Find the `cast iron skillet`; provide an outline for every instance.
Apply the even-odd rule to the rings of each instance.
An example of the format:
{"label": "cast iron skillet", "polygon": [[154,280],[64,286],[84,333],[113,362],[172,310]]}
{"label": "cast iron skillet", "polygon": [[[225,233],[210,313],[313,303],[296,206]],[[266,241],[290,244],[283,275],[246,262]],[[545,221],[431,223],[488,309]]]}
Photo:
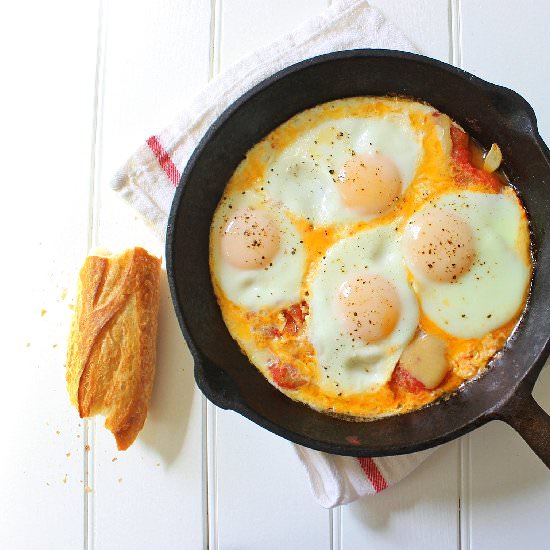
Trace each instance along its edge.
{"label": "cast iron skillet", "polygon": [[[439,445],[498,418],[516,429],[544,462],[550,468],[550,418],[531,397],[532,388],[550,350],[550,277],[545,274],[550,264],[550,153],[538,134],[535,115],[529,104],[514,91],[488,83],[449,65],[422,56],[383,50],[355,50],[328,54],[298,63],[266,79],[231,105],[212,126],[195,151],[184,172],[174,198],[168,224],[166,251],[169,283],[179,323],[195,360],[195,380],[207,398],[222,408],[235,410],[264,428],[301,445],[336,454],[354,456],[383,456],[407,453]],[[503,167],[523,201],[530,219],[535,267],[530,298],[521,322],[503,351],[497,355],[484,375],[468,384],[450,398],[411,413],[368,422],[355,423],[324,415],[288,398],[268,383],[243,355],[225,327],[211,284],[209,269],[209,233],[212,216],[228,179],[247,151],[273,129],[300,111],[330,100],[359,95],[397,95],[426,101],[455,120],[485,147],[497,141],[504,155]]]}

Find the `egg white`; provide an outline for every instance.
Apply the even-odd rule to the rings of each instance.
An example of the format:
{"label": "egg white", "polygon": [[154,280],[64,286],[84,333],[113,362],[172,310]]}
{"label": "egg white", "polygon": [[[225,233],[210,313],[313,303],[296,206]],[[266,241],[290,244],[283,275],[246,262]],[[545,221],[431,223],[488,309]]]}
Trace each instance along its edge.
{"label": "egg white", "polygon": [[[479,338],[501,326],[514,317],[522,307],[530,278],[530,269],[523,259],[521,251],[522,217],[521,205],[515,196],[505,193],[499,195],[464,191],[460,193],[447,193],[425,204],[420,210],[436,208],[446,210],[460,217],[469,224],[474,235],[476,258],[470,270],[452,283],[432,281],[416,268],[414,262],[404,254],[405,260],[414,278],[414,286],[425,314],[444,331],[458,338]],[[408,222],[405,231],[414,231],[415,213]]]}
{"label": "egg white", "polygon": [[[320,377],[319,385],[323,390],[333,394],[349,394],[375,391],[389,380],[403,349],[414,335],[419,319],[417,300],[409,284],[403,264],[395,224],[364,230],[351,237],[342,239],[330,248],[309,279],[309,316],[307,326],[308,337],[315,349]],[[340,319],[335,307],[335,300],[342,282],[358,273],[384,276],[395,288],[399,296],[401,308],[399,319],[391,334],[378,342],[367,344],[361,339],[352,337]]]}
{"label": "egg white", "polygon": [[383,116],[353,117],[326,121],[300,136],[291,144],[268,166],[265,190],[274,200],[279,201],[292,211],[317,225],[358,221],[375,217],[347,207],[342,201],[336,185],[339,169],[355,154],[380,152],[394,161],[403,181],[402,192],[406,189],[414,177],[418,163],[422,157],[422,143],[423,133],[415,131],[411,126],[408,113],[388,114]]}
{"label": "egg white", "polygon": [[[235,303],[252,311],[256,311],[269,307],[283,307],[299,301],[301,283],[304,271],[305,257],[304,248],[298,231],[286,214],[276,205],[253,192],[246,192],[226,196],[222,199],[214,215],[211,230],[210,256],[211,270],[216,280],[228,299]],[[245,208],[262,210],[275,222],[279,230],[280,246],[270,265],[264,268],[254,269],[239,269],[229,264],[222,255],[220,242],[224,229],[235,211]]]}

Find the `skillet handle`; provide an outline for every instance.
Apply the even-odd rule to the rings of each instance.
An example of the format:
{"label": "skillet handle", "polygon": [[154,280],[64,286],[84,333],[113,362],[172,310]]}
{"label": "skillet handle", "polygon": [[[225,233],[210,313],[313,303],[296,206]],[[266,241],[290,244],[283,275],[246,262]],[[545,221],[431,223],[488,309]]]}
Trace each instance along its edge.
{"label": "skillet handle", "polygon": [[525,441],[550,470],[550,415],[545,412],[538,404],[530,393],[526,395],[516,395],[511,398],[498,413],[498,418],[504,421],[517,431]]}

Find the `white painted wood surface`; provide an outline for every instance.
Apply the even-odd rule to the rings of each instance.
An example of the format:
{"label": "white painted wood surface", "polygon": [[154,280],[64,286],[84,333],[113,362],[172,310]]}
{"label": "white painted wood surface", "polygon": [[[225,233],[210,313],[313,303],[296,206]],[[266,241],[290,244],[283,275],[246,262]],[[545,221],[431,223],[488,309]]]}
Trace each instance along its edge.
{"label": "white painted wood surface", "polygon": [[[208,404],[193,384],[192,362],[175,321],[166,283],[162,287],[158,373],[149,418],[137,442],[127,453],[117,453],[112,437],[97,419],[86,427],[69,405],[64,386],[64,349],[77,270],[89,246],[100,244],[115,250],[139,244],[161,255],[164,250],[137,216],[108,187],[109,178],[135,147],[170,120],[216,74],[247,53],[295,27],[327,6],[330,0],[169,0],[155,2],[122,0],[77,2],[11,4],[0,21],[0,37],[5,78],[1,93],[3,173],[7,198],[1,219],[2,243],[11,269],[3,269],[5,354],[5,390],[0,409],[3,442],[0,446],[0,548],[193,549],[291,549],[471,549],[546,548],[550,538],[547,505],[550,500],[550,475],[517,435],[496,422],[438,451],[404,482],[382,494],[330,512],[316,505],[291,445],[238,416]],[[541,2],[452,0],[448,2],[373,0],[375,5],[407,34],[423,54],[458,64],[482,77],[515,88],[534,105],[543,137],[550,141],[548,4]],[[550,371],[545,371],[534,392],[541,405],[550,411]]]}
{"label": "white painted wood surface", "polygon": [[3,77],[0,106],[2,126],[1,148],[3,193],[0,236],[3,252],[1,282],[2,308],[1,321],[3,357],[1,369],[3,382],[0,406],[0,548],[79,548],[83,542],[84,472],[83,423],[75,417],[64,387],[65,345],[77,265],[85,255],[88,247],[90,183],[90,159],[94,120],[93,113],[98,11],[94,3],[78,6],[68,0],[55,3],[34,3],[31,18],[28,5],[12,3],[0,19],[0,44]]}

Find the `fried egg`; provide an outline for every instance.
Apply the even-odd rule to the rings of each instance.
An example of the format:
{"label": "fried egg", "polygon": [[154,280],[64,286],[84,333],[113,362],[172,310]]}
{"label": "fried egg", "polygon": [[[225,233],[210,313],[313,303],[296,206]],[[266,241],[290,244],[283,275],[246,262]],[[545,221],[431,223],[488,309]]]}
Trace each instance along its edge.
{"label": "fried egg", "polygon": [[489,194],[465,191],[458,193],[448,193],[426,203],[406,224],[403,241],[404,258],[414,280],[414,287],[426,315],[442,330],[458,338],[478,338],[506,323],[522,309],[530,278],[530,267],[528,263],[528,240],[524,238],[527,230],[521,206],[513,193]]}
{"label": "fried egg", "polygon": [[531,270],[528,221],[524,209],[502,173],[485,170],[483,152],[450,117],[418,102],[395,98],[359,97],[328,102],[293,116],[250,149],[231,177],[213,217],[210,235],[210,264],[213,286],[226,326],[242,350],[268,381],[289,397],[321,411],[361,420],[415,410],[454,390],[481,372],[511,334],[527,299]]}
{"label": "fried egg", "polygon": [[224,196],[214,216],[211,234],[211,269],[216,281],[230,301],[252,310],[275,306],[284,306],[292,303],[299,299],[305,259],[302,241],[298,232],[289,218],[273,203],[251,193],[246,192]]}
{"label": "fried egg", "polygon": [[309,292],[310,307],[307,331],[309,339],[315,348],[321,388],[334,394],[366,392],[375,390],[388,381],[403,349],[413,336],[418,324],[419,316],[416,298],[410,286],[396,239],[396,226],[392,224],[361,232],[339,241],[328,250],[311,277]]}
{"label": "fried egg", "polygon": [[265,188],[268,195],[298,215],[302,216],[315,225],[323,225],[371,219],[381,216],[392,208],[413,179],[418,163],[422,156],[422,132],[412,127],[408,112],[328,120],[306,132],[291,143],[270,165]]}

